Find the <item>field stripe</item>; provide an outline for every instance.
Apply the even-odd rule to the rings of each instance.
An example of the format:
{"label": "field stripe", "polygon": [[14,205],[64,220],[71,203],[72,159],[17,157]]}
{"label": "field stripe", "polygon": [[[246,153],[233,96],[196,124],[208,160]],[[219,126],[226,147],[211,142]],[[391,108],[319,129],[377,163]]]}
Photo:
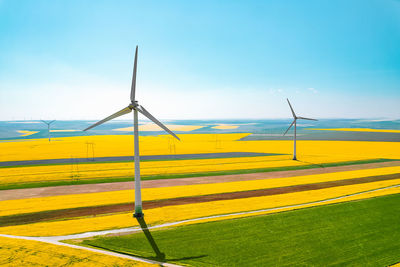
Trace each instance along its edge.
{"label": "field stripe", "polygon": [[[223,219],[229,219],[256,215],[260,215],[301,208],[310,207],[332,203],[344,202],[341,200],[349,199],[353,200],[364,199],[362,196],[364,195],[392,189],[400,188],[400,184],[393,185],[369,190],[336,197],[315,201],[308,202],[299,204],[289,205],[271,208],[248,211],[230,213],[218,215],[207,216],[183,220],[148,226],[148,229],[156,229],[189,224],[212,221]],[[1,234],[0,235],[1,236],[48,242],[54,242],[66,240],[86,238],[103,235],[113,234],[132,233],[141,231],[140,227],[136,226],[137,227],[131,227],[108,230],[96,231],[58,236],[46,236],[40,237],[20,236]]]}
{"label": "field stripe", "polygon": [[[199,184],[210,184],[226,182],[246,181],[279,178],[284,178],[316,174],[321,174],[348,171],[368,169],[372,169],[395,166],[400,166],[400,161],[393,161],[389,162],[385,162],[361,164],[310,169],[283,171],[256,173],[239,174],[215,176],[209,176],[173,179],[151,180],[142,181],[142,188],[156,188]],[[71,185],[57,186],[38,188],[16,189],[6,190],[1,191],[0,197],[0,201],[32,198],[45,197],[76,194],[93,193],[116,191],[125,190],[134,188],[134,182],[117,182],[115,183],[87,184],[77,185]]]}
{"label": "field stripe", "polygon": [[[243,191],[208,195],[170,199],[144,202],[142,206],[146,209],[157,208],[168,206],[174,206],[195,203],[199,203],[215,201],[237,199],[255,197],[267,196],[292,193],[296,192],[309,191],[349,185],[361,184],[382,181],[400,179],[400,173],[394,174],[348,179],[308,184],[272,188],[248,191]],[[133,211],[134,208],[133,203],[125,203],[109,205],[56,210],[31,213],[26,213],[0,217],[0,226],[20,225],[57,219],[63,219],[84,216],[89,216],[122,212]]]}
{"label": "field stripe", "polygon": [[[269,179],[263,180],[247,181],[213,184],[206,184],[170,187],[166,188],[146,188],[142,190],[142,201],[152,201],[164,199],[169,199],[194,196],[208,195],[232,192],[247,191],[297,185],[357,178],[393,174],[400,173],[400,166],[396,167],[388,167],[369,170],[362,170],[332,173],[316,175],[300,176],[289,178]],[[29,212],[37,212],[93,206],[100,206],[123,203],[128,203],[132,201],[134,192],[131,190],[123,190],[125,191],[113,192],[91,193],[87,194],[47,197],[31,199],[9,200],[0,202],[0,215],[4,216]]]}
{"label": "field stripe", "polygon": [[[142,180],[168,179],[175,178],[183,178],[201,176],[213,176],[231,174],[254,173],[286,170],[319,168],[324,167],[356,164],[389,161],[394,159],[373,158],[363,159],[339,159],[313,158],[306,161],[296,161],[290,160],[288,156],[268,156],[266,157],[250,157],[222,159],[205,159],[199,160],[143,162],[141,168]],[[128,181],[133,179],[133,171],[132,162],[125,162],[123,163],[105,163],[61,165],[35,166],[11,168],[0,168],[0,189],[12,189],[32,187],[42,187],[54,185],[99,183],[100,182]]]}
{"label": "field stripe", "polygon": [[[256,210],[268,209],[285,206],[298,205],[305,203],[310,203],[326,199],[334,198],[396,185],[400,184],[400,179],[395,180],[382,181],[358,185],[350,185],[324,189],[279,195],[226,200],[166,207],[161,208],[149,209],[145,211],[146,220],[149,225],[161,224],[164,223],[196,218]],[[51,236],[57,234],[62,235],[87,232],[88,231],[98,231],[106,229],[112,229],[130,227],[137,225],[137,223],[132,217],[132,213],[121,213],[118,214],[90,217],[75,218],[70,220],[63,220],[47,222],[42,222],[26,225],[21,225],[4,227],[0,227],[0,233],[20,235],[39,236]],[[400,193],[399,188],[389,189],[390,190],[374,193],[367,194],[360,196],[365,198],[381,194],[391,194]]]}

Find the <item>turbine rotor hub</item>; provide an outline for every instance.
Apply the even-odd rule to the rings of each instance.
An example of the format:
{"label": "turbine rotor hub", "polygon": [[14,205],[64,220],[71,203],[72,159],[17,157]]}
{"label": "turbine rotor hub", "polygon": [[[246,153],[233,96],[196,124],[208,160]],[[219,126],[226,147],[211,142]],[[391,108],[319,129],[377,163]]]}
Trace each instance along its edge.
{"label": "turbine rotor hub", "polygon": [[129,108],[133,109],[139,106],[138,101],[134,101],[129,104]]}

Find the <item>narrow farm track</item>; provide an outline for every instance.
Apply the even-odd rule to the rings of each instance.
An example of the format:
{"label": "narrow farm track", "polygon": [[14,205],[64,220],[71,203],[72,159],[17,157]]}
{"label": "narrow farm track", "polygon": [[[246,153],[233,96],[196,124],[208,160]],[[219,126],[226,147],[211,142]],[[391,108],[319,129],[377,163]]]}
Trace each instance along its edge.
{"label": "narrow farm track", "polygon": [[[144,209],[158,208],[162,207],[215,201],[256,197],[267,196],[323,189],[342,186],[368,183],[373,182],[400,179],[400,173],[394,174],[356,178],[316,183],[272,188],[256,190],[225,193],[169,199],[143,202]],[[134,209],[133,203],[121,203],[109,205],[85,207],[50,211],[13,215],[0,217],[0,226],[4,226],[19,225],[51,220],[85,216],[94,216],[104,214],[133,211]]]}
{"label": "narrow farm track", "polygon": [[[400,161],[392,161],[390,162],[370,163],[331,167],[285,171],[281,171],[257,173],[240,174],[198,177],[171,179],[150,180],[142,181],[142,188],[154,188],[176,186],[199,184],[207,184],[229,182],[266,179],[283,178],[305,175],[331,173],[343,171],[347,171],[368,169],[397,166],[400,166]],[[0,196],[0,201],[17,199],[21,199],[52,196],[104,192],[134,189],[134,182],[117,182],[113,183],[88,184],[78,185],[57,186],[49,187],[21,189],[2,190]]]}

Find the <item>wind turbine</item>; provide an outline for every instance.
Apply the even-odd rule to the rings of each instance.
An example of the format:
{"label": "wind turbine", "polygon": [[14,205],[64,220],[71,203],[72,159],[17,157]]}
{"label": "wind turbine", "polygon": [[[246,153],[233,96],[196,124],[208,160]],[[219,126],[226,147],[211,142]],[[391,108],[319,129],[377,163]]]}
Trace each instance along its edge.
{"label": "wind turbine", "polygon": [[137,100],[135,98],[136,78],[137,68],[137,64],[138,46],[136,46],[135,57],[134,62],[133,73],[130,98],[131,103],[126,107],[106,118],[90,126],[83,131],[85,131],[104,123],[110,120],[129,113],[133,111],[134,140],[134,156],[135,178],[135,210],[134,217],[139,218],[143,218],[142,206],[141,191],[140,168],[139,144],[138,121],[138,112],[142,114],[177,139],[180,140],[175,134],[159,121],[148,112],[143,106],[139,105]]}
{"label": "wind turbine", "polygon": [[293,160],[297,160],[296,155],[296,137],[297,131],[296,133],[297,124],[297,120],[299,119],[308,120],[317,121],[317,119],[308,118],[297,116],[294,111],[288,98],[287,101],[291,110],[294,119],[293,121],[289,127],[283,135],[287,135],[286,134],[294,124],[294,147]]}
{"label": "wind turbine", "polygon": [[57,120],[53,120],[49,122],[47,122],[43,120],[40,120],[44,123],[47,124],[48,128],[48,138],[50,143],[50,125]]}

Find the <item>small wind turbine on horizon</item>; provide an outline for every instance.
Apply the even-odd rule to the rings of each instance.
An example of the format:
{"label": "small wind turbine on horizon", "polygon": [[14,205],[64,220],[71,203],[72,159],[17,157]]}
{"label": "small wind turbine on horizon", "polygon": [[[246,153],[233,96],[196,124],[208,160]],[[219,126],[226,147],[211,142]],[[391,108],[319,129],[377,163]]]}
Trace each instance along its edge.
{"label": "small wind turbine on horizon", "polygon": [[121,110],[102,120],[90,126],[83,131],[85,131],[104,123],[110,120],[129,113],[133,111],[134,140],[134,147],[135,181],[135,210],[134,217],[139,218],[143,218],[142,206],[141,191],[140,168],[139,143],[138,115],[138,112],[142,114],[177,139],[180,140],[175,134],[159,121],[148,112],[143,106],[139,105],[137,100],[135,98],[136,76],[137,70],[137,66],[138,46],[136,46],[132,81],[130,99],[131,103],[126,107]]}
{"label": "small wind turbine on horizon", "polygon": [[50,125],[57,120],[53,120],[49,122],[47,122],[43,120],[40,120],[44,123],[47,124],[48,128],[48,139],[50,143]]}
{"label": "small wind turbine on horizon", "polygon": [[294,124],[294,145],[293,160],[297,160],[296,153],[296,146],[297,124],[297,120],[300,119],[306,120],[319,121],[316,119],[308,118],[297,116],[294,111],[289,100],[288,98],[287,101],[291,110],[294,119],[293,121],[289,127],[283,135],[284,137],[286,134]]}

